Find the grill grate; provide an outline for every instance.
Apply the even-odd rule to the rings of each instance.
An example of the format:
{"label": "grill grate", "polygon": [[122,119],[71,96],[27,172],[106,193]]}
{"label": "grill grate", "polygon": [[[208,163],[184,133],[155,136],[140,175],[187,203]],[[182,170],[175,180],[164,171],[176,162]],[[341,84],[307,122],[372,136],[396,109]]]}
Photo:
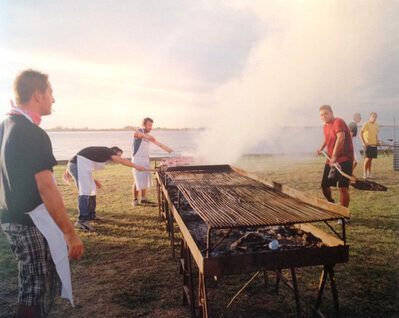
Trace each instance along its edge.
{"label": "grill grate", "polygon": [[324,221],[343,218],[339,214],[313,206],[283,193],[258,181],[239,174],[226,165],[219,166],[197,166],[169,168],[166,173],[184,196],[190,205],[207,224],[208,228],[260,227],[258,226],[281,225]]}

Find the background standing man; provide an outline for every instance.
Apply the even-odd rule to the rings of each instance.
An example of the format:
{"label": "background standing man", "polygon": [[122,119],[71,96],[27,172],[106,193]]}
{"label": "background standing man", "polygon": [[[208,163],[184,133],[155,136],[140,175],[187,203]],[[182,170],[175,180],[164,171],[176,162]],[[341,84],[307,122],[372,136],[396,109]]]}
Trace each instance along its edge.
{"label": "background standing man", "polygon": [[96,200],[97,188],[102,188],[101,183],[93,177],[92,170],[99,170],[104,168],[107,161],[115,162],[129,167],[133,167],[140,171],[144,171],[144,168],[133,163],[128,160],[121,157],[123,151],[119,148],[115,146],[110,148],[94,146],[85,148],[79,151],[68,163],[65,175],[67,180],[68,174],[72,175],[75,181],[76,186],[79,191],[78,202],[79,215],[74,227],[89,231],[95,231],[95,228],[91,225],[91,221],[96,219]]}
{"label": "background standing man", "polygon": [[361,114],[356,112],[353,116],[353,121],[347,126],[349,127],[352,138],[353,147],[354,149],[354,153],[353,170],[356,168],[357,164],[361,162],[362,158],[362,156],[360,152],[360,142],[358,130],[358,124],[360,123],[361,119]]}
{"label": "background standing man", "polygon": [[363,178],[372,178],[375,176],[371,172],[372,159],[377,158],[377,152],[378,154],[377,146],[382,144],[378,139],[379,126],[376,122],[377,117],[377,113],[373,112],[370,115],[370,120],[364,123],[360,133],[360,136],[364,146],[365,151],[365,155],[364,170]]}
{"label": "background standing man", "polygon": [[[133,152],[132,161],[134,164],[142,166],[149,169],[151,168],[150,163],[149,152],[150,146],[150,142],[156,142],[155,138],[148,133],[152,130],[153,120],[150,118],[144,118],[142,124],[142,128],[140,128],[136,131],[134,133]],[[133,167],[134,186],[133,184],[133,198],[132,205],[137,207],[138,203],[138,192],[141,191],[141,203],[149,203],[146,197],[146,189],[151,187],[153,184],[152,175],[150,171],[139,171]]]}
{"label": "background standing man", "polygon": [[[18,262],[19,276],[18,317],[36,317],[47,314],[46,304],[50,303],[59,289],[60,280],[63,276],[58,277],[49,246],[53,244],[53,239],[45,236],[47,231],[39,230],[37,221],[32,216],[32,212],[41,217],[49,217],[51,222],[46,223],[51,229],[43,229],[52,231],[60,231],[62,241],[60,246],[68,246],[70,259],[79,258],[83,255],[83,244],[75,232],[66,212],[61,195],[56,185],[53,175],[53,168],[57,163],[53,155],[51,142],[46,132],[39,127],[41,116],[51,115],[51,106],[55,101],[52,94],[52,88],[48,80],[48,75],[32,70],[26,70],[18,75],[14,85],[17,107],[12,108],[8,118],[0,124],[0,186],[1,224],[2,229]],[[69,264],[66,255],[67,251],[65,247],[65,259],[69,269]]]}
{"label": "background standing man", "polygon": [[353,161],[353,149],[352,140],[349,129],[343,119],[333,117],[334,116],[330,105],[324,105],[320,107],[320,115],[322,120],[325,124],[323,130],[324,136],[325,138],[321,147],[316,152],[317,156],[327,145],[327,153],[331,160],[327,160],[324,170],[321,184],[323,193],[328,201],[335,203],[332,197],[331,186],[336,186],[338,182],[338,185],[340,192],[340,204],[348,208],[350,202],[349,189],[350,180],[343,176],[334,168],[335,172],[330,172],[333,168],[335,163],[338,163],[341,167],[343,171],[349,175],[352,175]]}

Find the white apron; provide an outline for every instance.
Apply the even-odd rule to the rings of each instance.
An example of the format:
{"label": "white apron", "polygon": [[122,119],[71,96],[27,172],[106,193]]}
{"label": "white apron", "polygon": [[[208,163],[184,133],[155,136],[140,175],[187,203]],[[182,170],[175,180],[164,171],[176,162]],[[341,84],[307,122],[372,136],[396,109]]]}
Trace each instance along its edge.
{"label": "white apron", "polygon": [[44,204],[43,203],[32,211],[28,213],[35,225],[45,238],[48,244],[52,258],[56,268],[57,273],[62,283],[62,288],[61,297],[69,299],[73,307],[74,305],[73,300],[70,267],[66,242],[63,233],[48,212]]}
{"label": "white apron", "polygon": [[[143,138],[139,148],[135,155],[132,158],[132,162],[137,165],[150,169],[151,168],[150,163],[149,154],[150,142],[146,139]],[[152,174],[150,171],[145,171],[141,172],[133,168],[133,173],[135,185],[137,190],[143,190],[149,188],[153,185]]]}
{"label": "white apron", "polygon": [[96,195],[97,191],[96,185],[92,173],[93,170],[99,170],[105,168],[105,162],[96,162],[79,155],[77,155],[77,160],[78,180],[77,180],[79,187],[79,195],[85,195],[92,196]]}
{"label": "white apron", "polygon": [[361,162],[362,158],[362,156],[360,152],[361,146],[359,135],[359,133],[354,137],[352,139],[353,143],[354,155],[354,161],[358,162],[357,163]]}

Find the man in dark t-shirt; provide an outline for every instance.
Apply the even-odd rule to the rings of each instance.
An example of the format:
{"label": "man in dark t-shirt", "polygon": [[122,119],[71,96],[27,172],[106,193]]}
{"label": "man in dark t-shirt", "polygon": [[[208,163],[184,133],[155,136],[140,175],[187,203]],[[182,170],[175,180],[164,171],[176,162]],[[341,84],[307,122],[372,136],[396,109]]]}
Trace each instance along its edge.
{"label": "man in dark t-shirt", "polygon": [[[68,246],[70,259],[82,257],[83,251],[83,243],[76,234],[63,205],[63,201],[54,179],[52,170],[56,162],[52,152],[51,142],[46,132],[39,127],[41,116],[51,115],[51,107],[54,102],[51,85],[48,80],[48,75],[32,70],[26,70],[19,74],[15,81],[15,94],[17,105],[10,112],[9,117],[0,124],[0,195],[1,227],[18,262],[19,276],[18,317],[37,317],[48,314],[48,304],[52,303],[54,296],[58,294],[60,281],[48,246],[54,242],[45,237],[46,230],[60,229],[64,235],[65,242],[62,237],[57,237],[57,242]],[[34,222],[33,213],[51,222],[46,223],[44,228],[38,228],[36,224],[44,225],[39,221]]]}
{"label": "man in dark t-shirt", "polygon": [[92,147],[88,147],[81,150],[69,160],[64,178],[68,181],[69,175],[73,176],[76,185],[79,192],[78,200],[79,218],[74,227],[88,231],[95,231],[95,229],[91,223],[91,221],[96,219],[96,200],[97,188],[102,188],[101,183],[93,177],[92,171],[104,168],[107,161],[116,162],[129,167],[133,167],[141,171],[151,171],[151,169],[146,169],[133,163],[126,159],[121,158],[122,150],[115,146],[110,148],[94,146]]}
{"label": "man in dark t-shirt", "polygon": [[348,175],[352,175],[353,159],[353,147],[352,140],[349,129],[344,120],[334,117],[331,107],[328,105],[324,105],[320,107],[320,115],[322,120],[325,124],[323,129],[324,139],[322,146],[316,152],[318,155],[327,145],[327,153],[331,160],[327,160],[326,162],[322,179],[322,187],[323,193],[327,200],[331,202],[335,202],[332,197],[330,186],[337,186],[337,182],[340,192],[340,204],[348,208],[350,199],[349,194],[349,189],[350,180],[343,176],[337,170],[333,175],[330,170],[337,164],[340,165],[343,171]]}

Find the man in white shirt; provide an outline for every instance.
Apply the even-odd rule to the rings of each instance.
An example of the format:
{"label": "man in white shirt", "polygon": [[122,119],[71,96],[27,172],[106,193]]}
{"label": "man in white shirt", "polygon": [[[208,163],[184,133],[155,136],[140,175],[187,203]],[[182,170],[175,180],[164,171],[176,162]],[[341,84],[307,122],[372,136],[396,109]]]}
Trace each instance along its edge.
{"label": "man in white shirt", "polygon": [[[156,142],[155,138],[148,133],[152,130],[153,120],[150,118],[145,118],[142,123],[142,127],[135,131],[133,137],[134,137],[132,162],[137,165],[150,169],[150,161],[149,154],[150,142]],[[139,191],[141,191],[141,203],[149,203],[146,197],[146,189],[151,187],[153,184],[152,175],[150,171],[139,171],[133,167],[134,186],[133,184],[133,195],[132,206],[139,206],[138,197]]]}

